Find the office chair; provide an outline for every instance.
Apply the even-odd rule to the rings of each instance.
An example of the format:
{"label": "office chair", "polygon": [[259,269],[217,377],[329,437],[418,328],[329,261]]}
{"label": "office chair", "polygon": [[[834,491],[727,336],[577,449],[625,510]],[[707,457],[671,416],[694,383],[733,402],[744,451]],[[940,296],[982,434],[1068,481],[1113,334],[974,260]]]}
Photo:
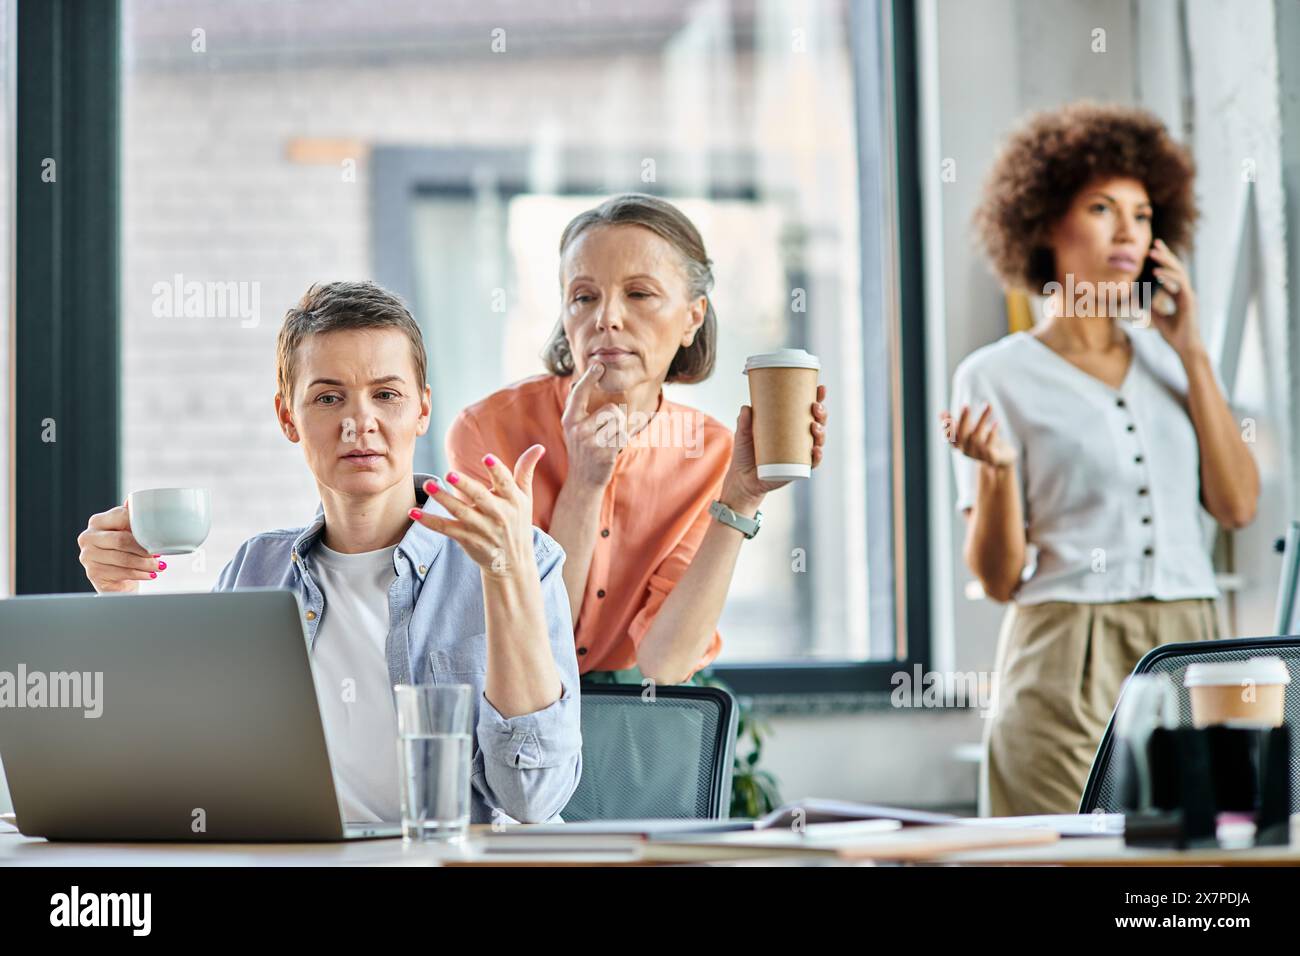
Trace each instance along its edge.
{"label": "office chair", "polygon": [[[1300,636],[1244,638],[1165,644],[1150,650],[1135,666],[1133,674],[1163,673],[1168,675],[1175,687],[1179,703],[1180,725],[1191,726],[1190,695],[1182,682],[1187,666],[1193,663],[1243,660],[1256,656],[1277,656],[1285,662],[1293,675],[1292,682],[1287,685],[1284,698],[1285,720],[1291,727],[1291,813],[1300,812]],[[1118,792],[1120,765],[1117,755],[1113,713],[1099,746],[1079,808],[1079,813],[1104,812],[1122,812]]]}
{"label": "office chair", "polygon": [[645,688],[639,685],[598,684],[581,687],[582,774],[577,790],[560,816],[566,821],[655,818],[728,818],[738,714],[733,696],[721,688],[686,685]]}

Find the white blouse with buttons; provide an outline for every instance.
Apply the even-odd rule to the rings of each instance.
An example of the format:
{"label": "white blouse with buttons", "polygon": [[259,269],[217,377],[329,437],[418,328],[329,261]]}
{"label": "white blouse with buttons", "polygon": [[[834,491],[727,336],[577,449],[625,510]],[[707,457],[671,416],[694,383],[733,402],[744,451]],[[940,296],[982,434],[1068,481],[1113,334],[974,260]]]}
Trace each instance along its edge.
{"label": "white blouse with buttons", "polygon": [[[1198,439],[1186,405],[1187,381],[1180,360],[1155,328],[1121,324],[1133,346],[1131,363],[1118,390],[1080,369],[1027,332],[1013,333],[970,354],[955,371],[951,411],[956,418],[965,404],[976,417],[989,402],[1001,435],[1018,453],[1017,467],[1029,550],[1026,570],[1014,600],[1021,605],[1057,601],[1096,603],[1152,598],[1170,600],[1219,596],[1201,524]],[[978,463],[953,450],[959,512],[974,506]]]}

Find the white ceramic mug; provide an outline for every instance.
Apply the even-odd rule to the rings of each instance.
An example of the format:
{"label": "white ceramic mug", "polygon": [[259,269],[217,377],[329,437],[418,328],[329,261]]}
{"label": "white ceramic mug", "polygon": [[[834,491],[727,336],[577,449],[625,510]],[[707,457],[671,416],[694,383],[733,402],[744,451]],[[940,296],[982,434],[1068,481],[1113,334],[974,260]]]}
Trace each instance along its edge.
{"label": "white ceramic mug", "polygon": [[159,488],[132,492],[127,500],[132,534],[141,545],[152,554],[175,555],[193,552],[202,545],[210,530],[211,512],[209,491],[204,488]]}

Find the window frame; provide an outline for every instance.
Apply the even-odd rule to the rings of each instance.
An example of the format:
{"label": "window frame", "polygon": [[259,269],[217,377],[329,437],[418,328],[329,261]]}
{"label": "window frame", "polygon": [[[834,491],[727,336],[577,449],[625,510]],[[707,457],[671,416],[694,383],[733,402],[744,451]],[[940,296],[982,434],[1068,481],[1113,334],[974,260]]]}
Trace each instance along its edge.
{"label": "window frame", "polygon": [[[18,0],[16,15],[16,105],[14,327],[14,531],[13,594],[80,592],[92,589],[79,562],[75,540],[89,515],[119,502],[119,160],[120,114],[119,57],[120,19],[118,0]],[[46,158],[55,160],[53,183],[41,178]],[[48,421],[53,421],[53,440],[48,440]]]}

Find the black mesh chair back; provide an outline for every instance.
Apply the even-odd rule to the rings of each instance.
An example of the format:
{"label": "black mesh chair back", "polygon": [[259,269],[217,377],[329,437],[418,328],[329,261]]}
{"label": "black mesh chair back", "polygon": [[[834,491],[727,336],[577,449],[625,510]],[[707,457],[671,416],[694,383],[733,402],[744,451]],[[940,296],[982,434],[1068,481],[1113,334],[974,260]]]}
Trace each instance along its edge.
{"label": "black mesh chair back", "polygon": [[656,818],[728,818],[738,717],[733,696],[721,688],[686,685],[646,688],[639,685],[585,684],[581,687],[582,775],[577,789],[561,816],[566,821]]}
{"label": "black mesh chair back", "polygon": [[[1194,663],[1239,661],[1258,656],[1277,656],[1285,662],[1292,675],[1292,681],[1285,689],[1285,720],[1291,728],[1291,813],[1300,812],[1300,636],[1245,638],[1166,644],[1152,649],[1136,665],[1133,674],[1162,673],[1170,677],[1178,694],[1180,723],[1191,727],[1190,694],[1182,683],[1187,666]],[[1118,787],[1120,772],[1113,713],[1098,749],[1080,805],[1080,812],[1121,812]]]}

